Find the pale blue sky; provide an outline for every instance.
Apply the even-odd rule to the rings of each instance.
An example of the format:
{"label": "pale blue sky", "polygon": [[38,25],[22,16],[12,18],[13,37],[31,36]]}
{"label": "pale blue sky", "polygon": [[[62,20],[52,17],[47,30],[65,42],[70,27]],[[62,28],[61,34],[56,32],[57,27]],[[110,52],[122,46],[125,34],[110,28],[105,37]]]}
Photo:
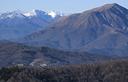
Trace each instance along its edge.
{"label": "pale blue sky", "polygon": [[53,10],[57,11],[61,11],[65,13],[72,13],[81,12],[95,7],[100,6],[104,4],[111,3],[117,3],[127,8],[128,8],[128,0],[0,0],[0,12],[11,11],[19,9],[20,10],[25,11],[29,11],[33,9],[40,9],[45,11],[49,11]]}

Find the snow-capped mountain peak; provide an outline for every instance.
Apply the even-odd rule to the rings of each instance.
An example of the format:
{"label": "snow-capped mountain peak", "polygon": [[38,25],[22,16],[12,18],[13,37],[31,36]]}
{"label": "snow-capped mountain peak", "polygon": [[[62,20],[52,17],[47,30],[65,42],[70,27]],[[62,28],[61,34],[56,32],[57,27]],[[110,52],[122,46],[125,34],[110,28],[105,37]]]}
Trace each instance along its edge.
{"label": "snow-capped mountain peak", "polygon": [[17,10],[15,11],[3,13],[0,14],[0,19],[12,18],[16,18],[16,17],[20,18],[24,18],[25,16],[20,12],[22,11]]}
{"label": "snow-capped mountain peak", "polygon": [[31,11],[23,14],[28,17],[35,16],[43,15],[47,15],[47,13],[41,10],[39,10],[34,9]]}
{"label": "snow-capped mountain peak", "polygon": [[34,9],[31,11],[23,14],[26,16],[36,16],[37,14],[36,10],[37,12],[37,10]]}
{"label": "snow-capped mountain peak", "polygon": [[39,16],[39,17],[44,16],[48,16],[52,18],[55,18],[59,16],[63,16],[63,14],[58,12],[53,11],[47,12],[45,12],[41,10],[35,10],[35,9],[29,12],[25,13],[23,13],[23,14],[28,17]]}
{"label": "snow-capped mountain peak", "polygon": [[47,14],[53,18],[57,17],[58,16],[64,16],[63,13],[52,11],[51,11]]}
{"label": "snow-capped mountain peak", "polygon": [[53,18],[55,18],[57,15],[57,13],[53,11],[49,12],[48,15],[49,15]]}
{"label": "snow-capped mountain peak", "polygon": [[33,9],[33,11],[25,13],[23,14],[26,16],[33,16],[37,14],[34,12],[34,11]]}

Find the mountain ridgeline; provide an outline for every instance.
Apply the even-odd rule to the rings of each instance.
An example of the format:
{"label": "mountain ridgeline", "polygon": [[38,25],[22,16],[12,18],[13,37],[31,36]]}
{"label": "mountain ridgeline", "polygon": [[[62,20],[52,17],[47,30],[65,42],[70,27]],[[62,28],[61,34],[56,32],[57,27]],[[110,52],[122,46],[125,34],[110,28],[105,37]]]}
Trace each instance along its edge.
{"label": "mountain ridgeline", "polygon": [[[52,13],[52,14],[39,10],[34,10],[30,12],[24,13],[21,12],[21,11],[15,10],[17,11],[2,13],[0,15],[0,40],[13,40],[19,38],[24,37],[34,32],[36,32],[40,30],[46,29],[47,26],[52,23],[52,22],[62,16],[60,16],[60,15],[53,12]],[[53,13],[54,17],[52,15]]]}
{"label": "mountain ridgeline", "polygon": [[68,16],[64,16],[60,18],[54,23],[50,25],[48,29],[37,32],[30,35],[26,37],[22,40],[23,43],[28,44],[34,46],[46,46],[58,49],[70,51],[86,51],[90,53],[98,54],[111,55],[125,56],[128,55],[128,50],[127,52],[128,46],[128,9],[125,8],[119,5],[114,3],[115,4],[107,4],[103,6],[89,10],[85,11],[85,12],[74,14]]}

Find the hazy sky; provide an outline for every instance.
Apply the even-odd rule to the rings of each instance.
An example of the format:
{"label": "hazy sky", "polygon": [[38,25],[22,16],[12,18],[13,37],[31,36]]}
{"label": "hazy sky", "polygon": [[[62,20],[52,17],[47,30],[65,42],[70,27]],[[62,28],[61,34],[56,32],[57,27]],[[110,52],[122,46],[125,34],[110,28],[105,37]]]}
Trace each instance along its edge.
{"label": "hazy sky", "polygon": [[45,11],[49,11],[53,10],[57,11],[61,11],[65,13],[74,13],[84,11],[95,7],[100,6],[107,3],[117,3],[127,8],[128,8],[128,0],[0,0],[0,12],[10,11],[17,10],[29,11],[33,9],[40,9]]}

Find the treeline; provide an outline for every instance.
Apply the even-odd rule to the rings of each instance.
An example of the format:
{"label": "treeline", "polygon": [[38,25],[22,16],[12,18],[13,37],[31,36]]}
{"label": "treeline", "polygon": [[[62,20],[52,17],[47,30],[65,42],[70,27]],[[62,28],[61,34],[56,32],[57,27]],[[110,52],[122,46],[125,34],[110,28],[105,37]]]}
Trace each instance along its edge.
{"label": "treeline", "polygon": [[42,68],[20,67],[14,66],[16,67],[1,68],[0,71],[0,82],[128,82],[128,60],[115,60],[117,61],[103,62],[105,63],[95,64],[87,64],[75,65],[71,65],[58,67],[46,67]]}

